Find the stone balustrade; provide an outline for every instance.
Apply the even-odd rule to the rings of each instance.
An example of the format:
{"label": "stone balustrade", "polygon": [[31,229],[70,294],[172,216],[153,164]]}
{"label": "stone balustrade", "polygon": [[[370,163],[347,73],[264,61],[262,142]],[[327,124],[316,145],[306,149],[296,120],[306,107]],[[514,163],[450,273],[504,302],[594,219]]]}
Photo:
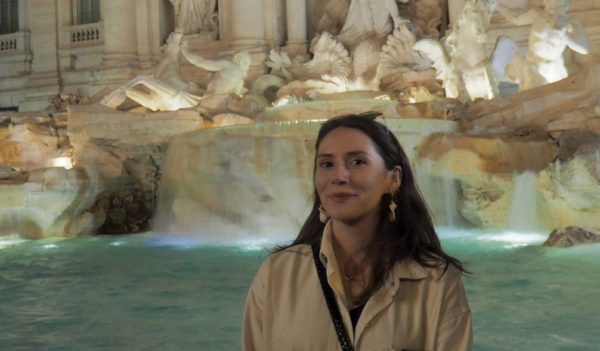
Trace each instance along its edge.
{"label": "stone balustrade", "polygon": [[29,44],[29,33],[25,32],[17,32],[8,34],[0,35],[0,55],[4,55],[8,54],[10,55],[18,53],[22,53],[28,48]]}
{"label": "stone balustrade", "polygon": [[62,31],[60,46],[63,47],[74,47],[79,46],[100,45],[104,40],[104,22],[97,22],[99,23],[94,23],[64,27]]}

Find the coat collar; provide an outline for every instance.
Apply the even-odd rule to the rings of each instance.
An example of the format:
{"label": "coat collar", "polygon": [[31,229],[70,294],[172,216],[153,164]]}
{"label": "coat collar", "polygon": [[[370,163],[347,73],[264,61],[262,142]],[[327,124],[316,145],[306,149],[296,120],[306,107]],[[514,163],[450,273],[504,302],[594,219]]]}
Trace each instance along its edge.
{"label": "coat collar", "polygon": [[[429,273],[418,263],[411,259],[406,259],[394,266],[390,272],[388,278],[397,281],[402,279],[409,280],[420,280],[429,277]],[[339,274],[339,269],[333,247],[333,240],[332,223],[330,219],[326,224],[323,232],[320,249],[320,257],[325,266],[327,266],[328,276],[330,275],[330,271],[335,272]]]}

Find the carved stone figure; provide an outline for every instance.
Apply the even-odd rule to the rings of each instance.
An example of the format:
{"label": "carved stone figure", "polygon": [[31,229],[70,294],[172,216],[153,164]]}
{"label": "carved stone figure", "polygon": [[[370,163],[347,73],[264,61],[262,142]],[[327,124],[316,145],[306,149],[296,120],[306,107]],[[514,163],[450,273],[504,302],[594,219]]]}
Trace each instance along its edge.
{"label": "carved stone figure", "polygon": [[465,90],[471,100],[479,98],[491,99],[498,95],[498,84],[496,75],[485,52],[485,46],[486,32],[495,2],[485,2],[481,0],[470,0],[465,3],[463,10],[451,28],[449,33],[443,41],[443,46],[437,40],[425,39],[418,42],[414,45],[415,50],[419,51],[432,60],[437,71],[439,79],[443,80],[447,97],[467,99],[460,91]]}
{"label": "carved stone figure", "polygon": [[179,60],[182,54],[190,63],[204,70],[216,73],[209,83],[206,90],[206,95],[233,93],[241,95],[245,92],[244,83],[251,61],[250,56],[246,53],[241,53],[234,55],[233,62],[225,60],[207,60],[187,50],[187,43],[182,43],[183,33],[175,32],[169,36],[162,61],[152,76],[138,76],[102,99],[101,103],[112,108],[117,108],[128,98],[153,111],[173,111],[184,108],[195,107],[203,97],[203,92],[195,83],[186,81],[181,75],[180,64]]}
{"label": "carved stone figure", "polygon": [[211,95],[233,93],[242,96],[247,90],[243,85],[252,61],[250,55],[245,52],[236,53],[231,61],[223,59],[217,60],[207,60],[198,55],[192,54],[184,43],[182,50],[183,56],[191,63],[197,67],[214,73],[214,75],[208,84],[206,94]]}
{"label": "carved stone figure", "polygon": [[347,49],[329,33],[323,32],[312,41],[310,50],[313,54],[311,61],[302,60],[302,57],[295,57],[293,61],[284,51],[280,53],[272,50],[266,63],[272,70],[272,74],[280,76],[288,81],[297,80],[321,79],[323,75],[343,77],[349,77],[351,70],[351,61]]}
{"label": "carved stone figure", "polygon": [[350,0],[330,0],[324,7],[324,12],[318,24],[317,29],[317,33],[327,32],[333,35],[338,35],[341,30],[348,15],[350,4]]}
{"label": "carved stone figure", "polygon": [[[344,25],[337,37],[342,43],[351,48],[365,39],[371,37],[382,39],[391,33],[394,28],[407,20],[400,17],[398,6],[396,0],[352,0],[349,9]],[[405,4],[409,0],[397,0]]]}
{"label": "carved stone figure", "polygon": [[382,48],[381,58],[377,70],[377,76],[380,83],[380,89],[387,92],[395,91],[398,92],[406,92],[410,88],[421,87],[412,91],[418,91],[421,96],[424,89],[430,92],[436,92],[442,88],[435,81],[435,73],[429,60],[425,59],[414,50],[413,46],[417,40],[415,34],[411,32],[406,24],[403,24],[394,30],[393,34],[389,36],[386,43]]}
{"label": "carved stone figure", "polygon": [[543,7],[532,7],[524,12],[513,10],[499,4],[497,10],[509,21],[517,25],[531,25],[529,37],[528,51],[525,58],[515,55],[515,60],[506,69],[507,76],[520,82],[520,90],[524,90],[563,79],[568,76],[563,57],[563,52],[567,47],[580,54],[588,54],[589,42],[580,21],[568,17],[567,12],[569,5],[569,0],[543,0]]}
{"label": "carved stone figure", "polygon": [[180,30],[185,34],[204,33],[215,33],[218,29],[218,15],[216,11],[217,0],[170,0],[175,10],[176,24],[176,28]]}
{"label": "carved stone figure", "polygon": [[405,4],[399,4],[399,10],[401,15],[406,18],[412,23],[413,27],[411,28],[418,38],[427,38],[440,39],[440,31],[442,24],[444,8],[446,8],[446,4],[445,0],[419,0],[417,1],[410,1]]}
{"label": "carved stone figure", "polygon": [[173,111],[183,108],[187,108],[196,106],[201,97],[202,90],[195,84],[187,81],[181,76],[179,59],[181,51],[181,43],[183,35],[181,32],[174,32],[169,37],[163,52],[163,58],[152,76],[139,76],[131,80],[102,99],[101,103],[109,107],[117,109],[124,101],[128,97],[143,106],[153,111]]}

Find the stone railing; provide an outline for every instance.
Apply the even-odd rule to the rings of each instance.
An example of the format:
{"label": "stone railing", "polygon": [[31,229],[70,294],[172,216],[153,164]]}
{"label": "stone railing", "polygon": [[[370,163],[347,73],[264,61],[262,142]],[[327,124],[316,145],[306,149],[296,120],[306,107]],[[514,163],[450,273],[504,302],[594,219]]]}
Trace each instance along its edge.
{"label": "stone railing", "polygon": [[102,22],[88,24],[69,26],[62,29],[61,41],[60,46],[63,47],[92,46],[101,44],[104,39],[104,24]]}
{"label": "stone railing", "polygon": [[8,34],[0,35],[0,55],[10,55],[14,54],[23,53],[29,46],[29,32],[17,32]]}

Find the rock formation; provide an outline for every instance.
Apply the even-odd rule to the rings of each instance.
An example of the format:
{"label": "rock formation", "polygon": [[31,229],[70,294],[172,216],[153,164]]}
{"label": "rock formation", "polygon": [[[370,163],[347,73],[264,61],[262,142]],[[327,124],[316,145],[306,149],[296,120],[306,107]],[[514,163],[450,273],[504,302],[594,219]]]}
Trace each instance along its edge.
{"label": "rock formation", "polygon": [[600,233],[592,232],[579,227],[570,226],[565,228],[557,229],[552,232],[547,240],[543,244],[544,246],[557,247],[570,247],[580,245],[596,243],[600,243]]}

